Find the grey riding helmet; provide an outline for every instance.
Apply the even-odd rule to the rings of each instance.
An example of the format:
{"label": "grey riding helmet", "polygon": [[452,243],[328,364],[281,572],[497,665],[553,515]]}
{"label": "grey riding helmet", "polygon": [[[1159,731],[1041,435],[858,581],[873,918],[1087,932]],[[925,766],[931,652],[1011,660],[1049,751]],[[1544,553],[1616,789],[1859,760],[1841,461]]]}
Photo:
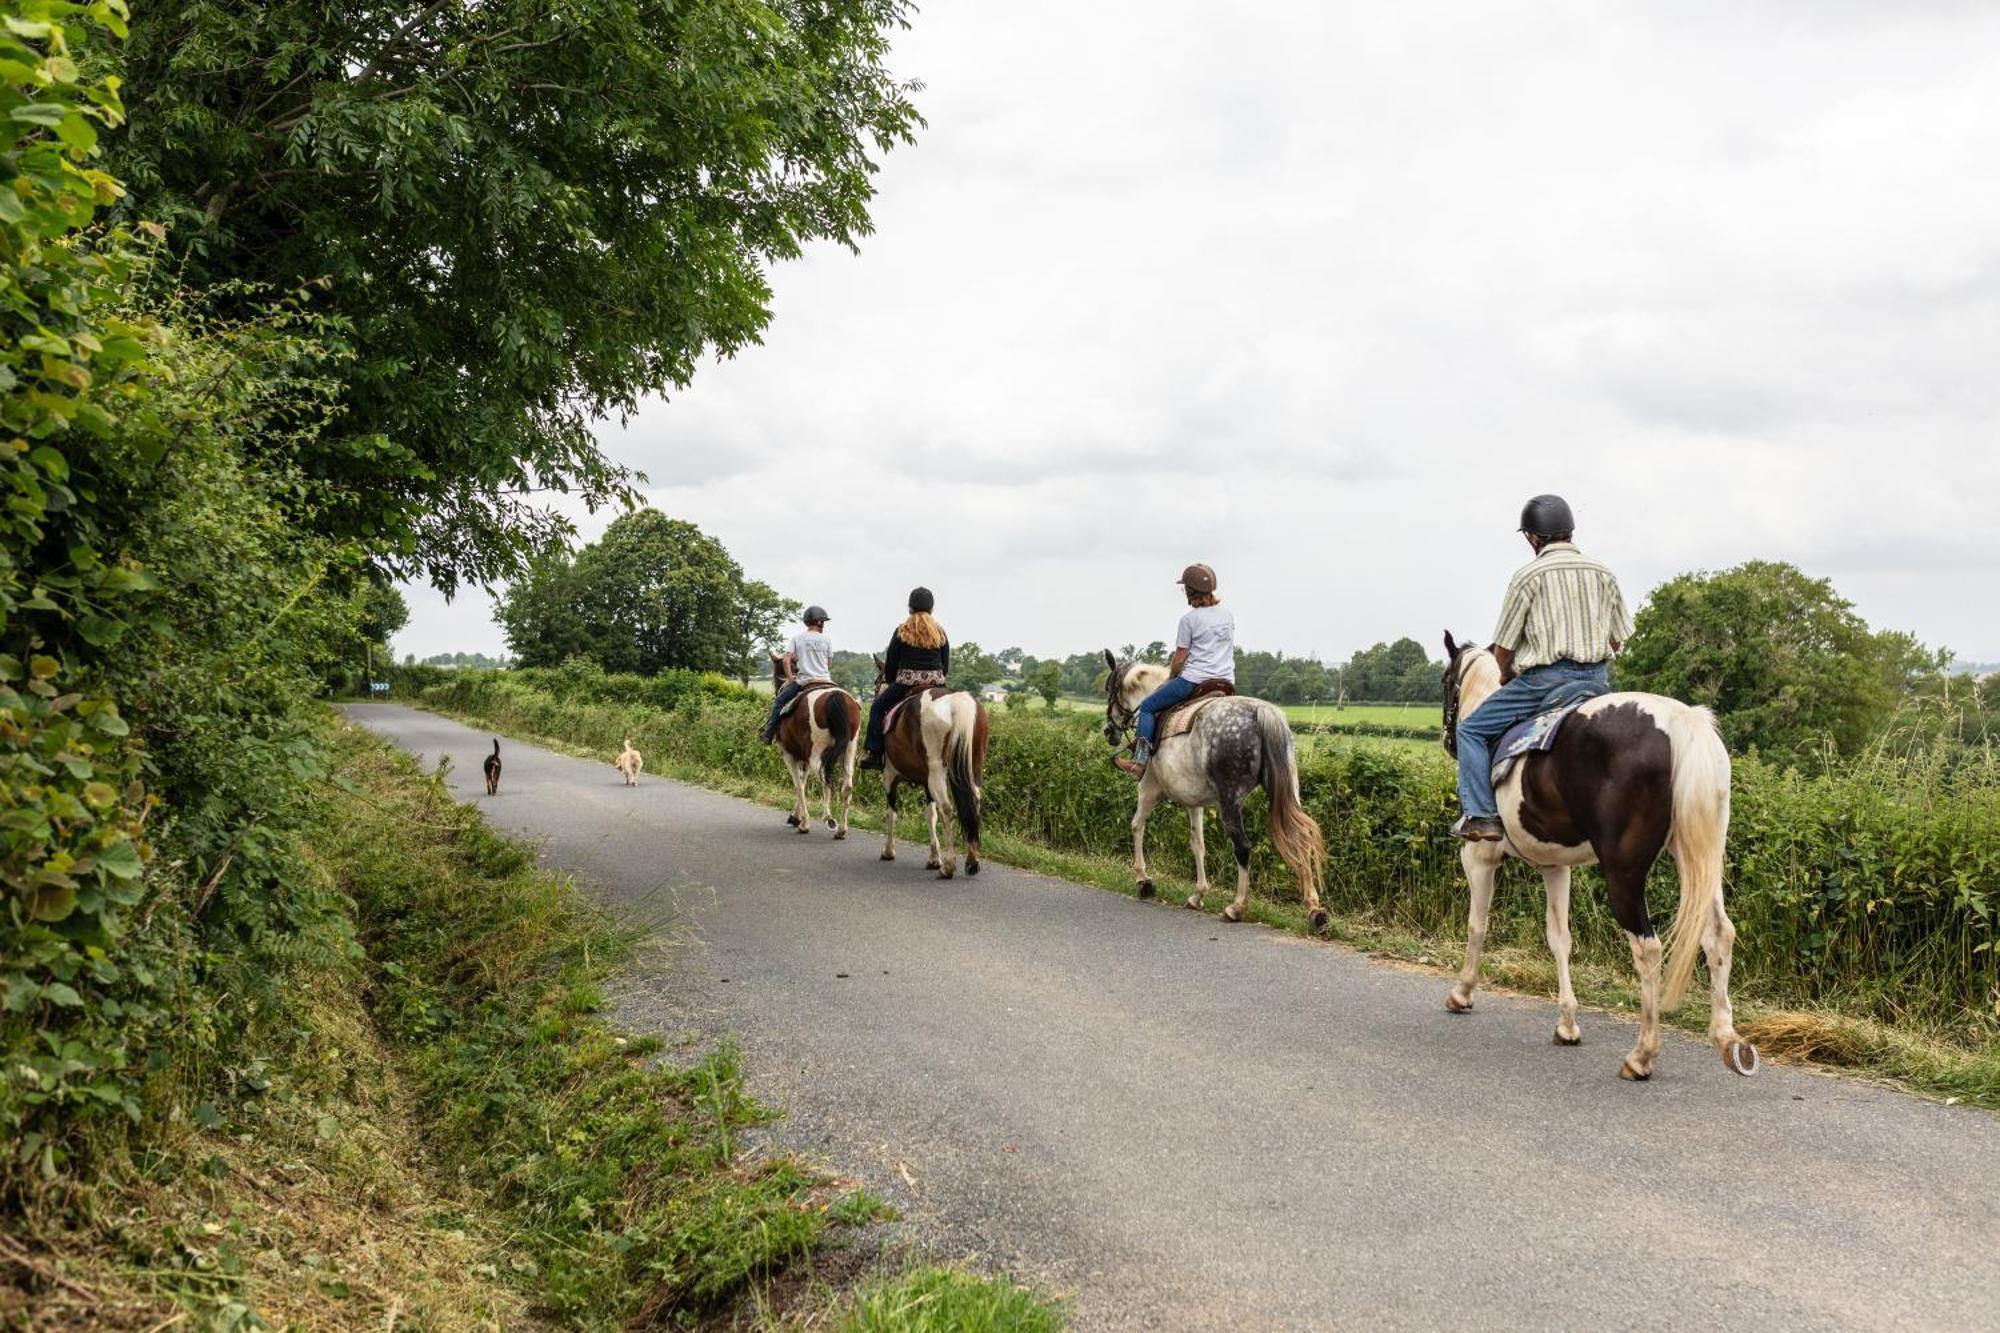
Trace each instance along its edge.
{"label": "grey riding helmet", "polygon": [[1547,538],[1571,534],[1575,530],[1574,516],[1568,503],[1559,495],[1543,494],[1533,498],[1524,505],[1521,515],[1519,532]]}
{"label": "grey riding helmet", "polygon": [[807,607],[802,617],[803,622],[807,624],[824,623],[830,618],[823,607],[816,605],[812,605]]}
{"label": "grey riding helmet", "polygon": [[913,613],[930,613],[934,608],[934,596],[929,589],[921,586],[912,590],[908,599],[908,609]]}

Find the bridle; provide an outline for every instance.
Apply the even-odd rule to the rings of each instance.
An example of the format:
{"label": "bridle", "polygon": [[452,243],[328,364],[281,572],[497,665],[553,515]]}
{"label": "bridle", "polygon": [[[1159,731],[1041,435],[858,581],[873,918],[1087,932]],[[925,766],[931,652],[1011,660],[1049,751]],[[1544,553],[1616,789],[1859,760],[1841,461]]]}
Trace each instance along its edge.
{"label": "bridle", "polygon": [[1126,738],[1136,736],[1136,714],[1123,706],[1122,699],[1122,683],[1132,663],[1125,663],[1119,665],[1107,675],[1106,689],[1107,693],[1105,736],[1108,744],[1117,748]]}
{"label": "bridle", "polygon": [[1453,657],[1444,674],[1443,723],[1442,742],[1449,756],[1457,759],[1456,731],[1461,706],[1459,685],[1462,673],[1461,664],[1468,655],[1481,650],[1472,645],[1465,645]]}

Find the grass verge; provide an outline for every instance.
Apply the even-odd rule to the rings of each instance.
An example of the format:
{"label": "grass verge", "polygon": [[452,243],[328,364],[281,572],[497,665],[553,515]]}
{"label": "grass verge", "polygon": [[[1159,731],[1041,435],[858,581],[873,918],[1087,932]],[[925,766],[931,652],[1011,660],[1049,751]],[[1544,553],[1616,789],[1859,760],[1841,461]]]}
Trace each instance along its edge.
{"label": "grass verge", "polygon": [[[1923,1031],[1825,1009],[1767,1007],[1739,1000],[1735,1009],[1739,1030],[1775,1061],[1867,1078],[1940,1099],[2000,1110],[2000,1042],[1971,1046]],[[1452,974],[1463,961],[1463,934],[1423,930],[1374,911],[1343,909],[1331,905],[1330,937],[1380,957]],[[1482,962],[1483,985],[1552,998],[1555,988],[1554,967],[1541,938],[1539,909],[1510,918],[1496,911]],[[1027,838],[990,831],[983,841],[983,852],[998,862],[1130,895],[1134,892],[1129,863],[1084,853],[1055,851]],[[649,753],[648,771],[786,809],[791,803],[790,785],[774,755],[768,773],[755,776]],[[1573,983],[1583,1004],[1614,1012],[1636,1012],[1637,988],[1629,969],[1579,956],[1573,963]],[[521,727],[515,718],[444,708],[438,710],[468,723],[573,755],[608,762],[620,739],[608,734],[590,747]],[[1258,895],[1253,897],[1247,919],[1301,936],[1311,934],[1302,906]],[[1665,1021],[1688,1032],[1706,1032],[1706,1002],[1698,987],[1688,1004]],[[1179,903],[1192,892],[1192,883],[1156,868],[1153,876],[1164,903]],[[857,805],[851,822],[858,828],[881,830],[880,819]],[[1215,912],[1233,895],[1216,891],[1203,905]]]}
{"label": "grass verge", "polygon": [[[80,1211],[10,1221],[0,1234],[0,1327],[38,1329],[439,1329],[771,1326],[808,1307],[820,1321],[870,1309],[866,1329],[930,1329],[940,1300],[995,1312],[1028,1310],[1033,1320],[952,1327],[1056,1328],[1055,1308],[1008,1282],[923,1267],[906,1280],[948,1272],[952,1295],[869,1307],[868,1293],[898,1289],[870,1248],[845,1243],[888,1213],[879,1199],[794,1158],[751,1145],[772,1115],[747,1092],[737,1051],[724,1045],[683,1066],[657,1060],[660,1042],[619,1032],[604,1019],[603,984],[631,942],[567,880],[537,869],[527,848],[495,833],[405,757],[353,727],[333,739],[334,777],[304,838],[308,866],[352,902],[353,941],[338,959],[302,961],[280,982],[285,1000],[241,1067],[231,1069]],[[809,1276],[822,1268],[868,1283],[860,1290],[816,1291]]]}

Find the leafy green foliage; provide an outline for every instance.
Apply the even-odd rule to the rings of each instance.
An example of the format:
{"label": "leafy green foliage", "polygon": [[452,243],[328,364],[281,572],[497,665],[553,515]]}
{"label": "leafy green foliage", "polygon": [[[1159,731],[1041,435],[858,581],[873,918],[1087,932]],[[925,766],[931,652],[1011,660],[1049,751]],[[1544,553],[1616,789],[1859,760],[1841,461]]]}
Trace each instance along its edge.
{"label": "leafy green foliage", "polygon": [[749,580],[721,544],[689,523],[644,508],[617,518],[600,539],[571,557],[545,556],[502,598],[498,614],[512,651],[524,666],[549,667],[573,658],[588,659],[607,671],[652,674],[669,670],[710,670],[745,676],[751,659],[775,643],[781,625],[799,609],[764,584]]}
{"label": "leafy green foliage", "polygon": [[1033,670],[1025,673],[1028,685],[1043,698],[1049,710],[1055,709],[1061,693],[1062,681],[1061,664],[1052,661],[1037,663]]}
{"label": "leafy green foliage", "polygon": [[397,573],[425,573],[442,586],[514,574],[522,556],[566,534],[568,524],[533,500],[539,490],[575,491],[596,504],[627,495],[630,478],[598,451],[592,428],[601,415],[632,411],[644,395],[685,385],[707,355],[731,355],[756,342],[771,315],[767,268],[820,239],[853,246],[867,231],[875,156],[910,138],[919,121],[904,86],[884,69],[888,39],[906,19],[902,0],[436,0],[395,0],[362,8],[300,0],[143,6],[135,21],[124,68],[139,116],[115,146],[114,165],[132,188],[134,213],[166,222],[197,286],[242,279],[289,291],[327,278],[322,307],[353,327],[358,354],[342,371],[343,420],[298,459],[328,497],[306,516],[323,532],[366,539]]}
{"label": "leafy green foliage", "polygon": [[952,688],[978,691],[987,685],[1000,680],[1006,675],[1005,668],[992,656],[986,653],[976,642],[970,640],[952,645],[951,662],[948,683]]}
{"label": "leafy green foliage", "polygon": [[1717,574],[1684,574],[1656,588],[1636,618],[1634,635],[1616,664],[1621,687],[1655,692],[1713,708],[1733,750],[1755,749],[1797,759],[1830,742],[1838,752],[1851,755],[1880,733],[1912,686],[1938,671],[1942,662],[1905,634],[1872,631],[1825,579],[1815,579],[1782,562],[1754,561]]}

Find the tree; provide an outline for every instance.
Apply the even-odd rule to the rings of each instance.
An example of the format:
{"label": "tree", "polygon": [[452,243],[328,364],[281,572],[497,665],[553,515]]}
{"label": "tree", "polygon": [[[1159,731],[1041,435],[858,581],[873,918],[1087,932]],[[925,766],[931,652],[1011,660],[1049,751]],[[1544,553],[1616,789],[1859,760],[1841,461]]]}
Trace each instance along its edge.
{"label": "tree", "polygon": [[767,654],[775,649],[781,639],[784,627],[802,608],[798,601],[784,598],[762,581],[750,581],[743,584],[739,592],[738,615],[739,630],[737,648],[739,679],[747,683],[753,671],[762,674],[768,670]]}
{"label": "tree", "polygon": [[772,637],[768,630],[797,608],[765,585],[748,580],[723,546],[693,525],[644,508],[622,516],[574,558],[543,557],[502,598],[498,617],[522,666],[555,666],[572,657],[584,657],[607,671],[654,674],[669,668],[742,672],[746,653]]}
{"label": "tree", "polygon": [[311,0],[262,0],[256,4],[138,4],[122,63],[127,99],[145,110],[115,142],[111,166],[131,187],[125,216],[166,222],[190,284],[253,282],[282,293],[311,289],[320,309],[346,325],[354,356],[341,367],[341,421],[297,459],[330,493],[310,514],[322,530],[369,539],[382,566],[451,587],[520,573],[530,553],[561,544],[569,524],[532,498],[547,491],[577,492],[593,505],[630,495],[631,476],[602,456],[592,432],[601,416],[632,411],[644,395],[686,386],[700,362],[756,343],[770,317],[769,267],[821,239],[854,247],[868,231],[876,156],[910,140],[921,122],[902,84],[884,68],[889,36],[907,23],[905,0],[630,0],[554,5],[544,0],[384,0],[364,7]]}
{"label": "tree", "polygon": [[1010,675],[1023,671],[1026,657],[1022,649],[1016,646],[1006,647],[995,655],[995,659]]}
{"label": "tree", "polygon": [[976,642],[970,640],[951,646],[951,664],[947,682],[951,688],[978,691],[987,685],[999,680],[1005,675],[1004,669],[996,659],[983,651]]}
{"label": "tree", "polygon": [[1060,696],[1062,684],[1062,665],[1052,660],[1038,663],[1027,675],[1029,686],[1043,697],[1049,709],[1055,710]]}
{"label": "tree", "polygon": [[1799,757],[1828,741],[1849,754],[1878,733],[1911,685],[1938,666],[1939,658],[1902,633],[1874,633],[1825,579],[1814,579],[1787,563],[1754,561],[1723,572],[1682,575],[1658,587],[1636,617],[1633,636],[1615,667],[1621,687],[1660,693],[1713,708],[1730,745]]}

